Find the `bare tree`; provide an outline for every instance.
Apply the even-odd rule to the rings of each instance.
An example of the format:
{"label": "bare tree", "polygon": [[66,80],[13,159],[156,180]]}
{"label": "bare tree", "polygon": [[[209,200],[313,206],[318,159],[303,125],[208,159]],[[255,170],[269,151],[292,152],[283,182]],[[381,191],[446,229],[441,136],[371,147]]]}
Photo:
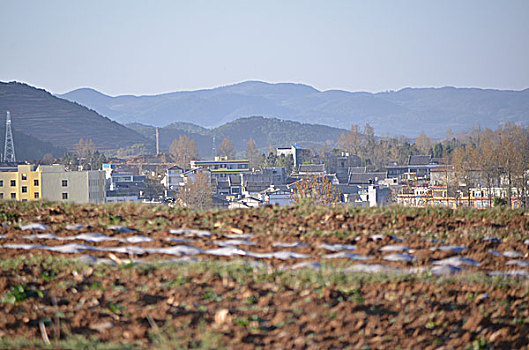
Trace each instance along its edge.
{"label": "bare tree", "polygon": [[420,134],[415,140],[415,144],[417,148],[422,154],[426,154],[430,151],[431,145],[431,138],[427,137],[423,130]]}
{"label": "bare tree", "polygon": [[175,162],[182,168],[189,168],[191,160],[198,159],[198,152],[195,143],[193,139],[186,135],[181,135],[178,139],[174,139],[171,144],[169,149],[169,153],[175,158]]}
{"label": "bare tree", "polygon": [[361,151],[362,143],[362,135],[360,132],[358,125],[351,125],[351,129],[346,133],[342,133],[338,140],[338,146],[354,155],[358,155]]}
{"label": "bare tree", "polygon": [[457,178],[464,183],[468,202],[468,206],[471,206],[471,190],[477,182],[477,175],[480,170],[480,152],[474,145],[469,144],[455,150],[452,156],[452,160]]}
{"label": "bare tree", "polygon": [[193,176],[189,176],[184,186],[179,191],[176,197],[177,202],[186,207],[200,209],[206,209],[212,207],[212,188],[209,173],[203,171],[199,171]]}
{"label": "bare tree", "polygon": [[97,150],[94,143],[92,139],[88,139],[86,140],[82,138],[81,138],[77,144],[74,147],[75,152],[81,157],[86,157]]}
{"label": "bare tree", "polygon": [[230,139],[226,136],[222,141],[218,148],[218,156],[225,156],[229,158],[230,158],[234,156],[234,148],[232,144]]}
{"label": "bare tree", "polygon": [[246,150],[246,155],[247,159],[250,161],[250,165],[251,169],[256,167],[259,160],[259,154],[256,147],[254,140],[250,138],[247,143]]}

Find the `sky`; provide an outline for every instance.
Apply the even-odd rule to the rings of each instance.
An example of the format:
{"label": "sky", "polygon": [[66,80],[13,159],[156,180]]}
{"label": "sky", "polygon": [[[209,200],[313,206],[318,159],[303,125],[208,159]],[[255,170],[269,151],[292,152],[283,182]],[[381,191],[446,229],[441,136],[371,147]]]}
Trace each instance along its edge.
{"label": "sky", "polygon": [[286,0],[152,1],[120,0],[106,1],[0,0],[0,81],[22,81],[58,94],[82,87],[90,87],[110,95],[133,94],[139,95],[217,87],[247,80],[305,83],[321,90],[335,89],[376,92],[412,87],[455,86],[521,90],[529,87],[529,0],[370,0],[360,1],[350,0],[300,1]]}

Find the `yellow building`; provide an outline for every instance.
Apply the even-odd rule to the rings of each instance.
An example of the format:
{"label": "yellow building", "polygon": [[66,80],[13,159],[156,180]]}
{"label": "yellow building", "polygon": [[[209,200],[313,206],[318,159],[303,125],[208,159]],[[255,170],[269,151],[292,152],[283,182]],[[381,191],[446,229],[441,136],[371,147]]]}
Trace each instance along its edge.
{"label": "yellow building", "polygon": [[250,171],[249,166],[249,160],[232,160],[227,157],[222,157],[218,156],[211,160],[191,160],[191,168],[200,168],[209,170],[213,178],[227,178],[228,175],[238,174],[242,173],[246,173]]}
{"label": "yellow building", "polygon": [[39,200],[41,197],[41,176],[40,172],[36,171],[35,166],[27,164],[23,164],[16,167],[0,167],[0,199],[7,199],[23,201]]}

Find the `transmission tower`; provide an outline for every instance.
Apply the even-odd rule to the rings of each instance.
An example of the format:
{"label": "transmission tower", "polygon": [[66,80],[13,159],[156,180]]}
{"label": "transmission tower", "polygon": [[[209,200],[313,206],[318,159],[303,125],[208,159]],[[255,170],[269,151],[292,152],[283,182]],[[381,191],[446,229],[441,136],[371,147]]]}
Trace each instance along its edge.
{"label": "transmission tower", "polygon": [[5,138],[4,153],[3,160],[6,162],[16,162],[14,143],[12,134],[10,113],[11,112],[7,111],[6,121],[5,134]]}
{"label": "transmission tower", "polygon": [[215,135],[213,135],[212,144],[212,150],[213,156],[214,158],[217,154],[216,146]]}

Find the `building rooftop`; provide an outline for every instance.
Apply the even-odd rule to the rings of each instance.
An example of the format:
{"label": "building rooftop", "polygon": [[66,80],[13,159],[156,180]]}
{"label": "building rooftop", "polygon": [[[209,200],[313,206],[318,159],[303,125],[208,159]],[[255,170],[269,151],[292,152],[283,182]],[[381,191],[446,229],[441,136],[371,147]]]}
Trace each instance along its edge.
{"label": "building rooftop", "polygon": [[379,180],[384,179],[388,176],[387,175],[386,172],[374,172],[370,173],[354,173],[350,174],[348,181],[349,184],[370,184],[374,183]]}
{"label": "building rooftop", "polygon": [[408,161],[408,165],[427,165],[431,163],[432,159],[433,158],[429,155],[410,155]]}
{"label": "building rooftop", "polygon": [[368,172],[366,167],[349,167],[349,173],[352,174],[359,174]]}

